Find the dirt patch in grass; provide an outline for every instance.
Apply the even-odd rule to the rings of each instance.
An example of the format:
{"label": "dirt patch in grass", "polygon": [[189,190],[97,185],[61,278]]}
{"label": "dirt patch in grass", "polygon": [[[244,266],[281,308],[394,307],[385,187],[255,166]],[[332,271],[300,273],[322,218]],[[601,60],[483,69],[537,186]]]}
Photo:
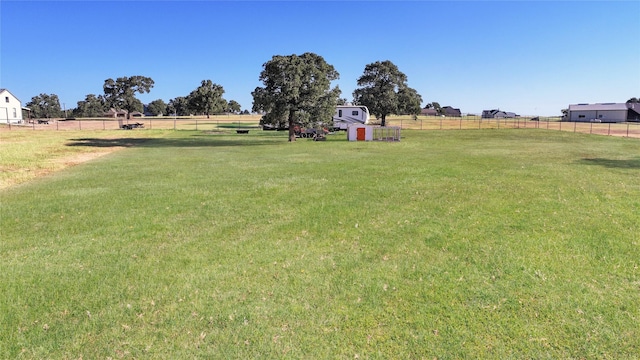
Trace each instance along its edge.
{"label": "dirt patch in grass", "polygon": [[61,157],[48,160],[45,164],[19,168],[7,169],[2,170],[12,173],[11,176],[0,178],[0,190],[19,184],[24,183],[37,178],[45,176],[57,171],[89,161],[125,148],[123,147],[112,147],[108,148],[99,148],[94,151],[70,154],[65,155]]}
{"label": "dirt patch in grass", "polygon": [[80,164],[100,157],[122,149],[125,147],[112,147],[107,149],[102,148],[96,151],[75,154],[64,156],[64,157],[52,160],[53,163],[61,164],[65,167],[68,167]]}

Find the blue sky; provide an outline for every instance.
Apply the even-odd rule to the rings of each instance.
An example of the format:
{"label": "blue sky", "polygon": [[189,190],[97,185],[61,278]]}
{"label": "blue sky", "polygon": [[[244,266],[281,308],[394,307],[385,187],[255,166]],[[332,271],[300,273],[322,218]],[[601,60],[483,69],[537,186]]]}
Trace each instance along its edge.
{"label": "blue sky", "polygon": [[66,108],[72,108],[88,94],[103,94],[104,79],[138,75],[151,77],[156,83],[150,93],[137,96],[145,103],[187,95],[207,79],[223,86],[225,99],[238,101],[244,109],[252,109],[251,91],[261,84],[258,78],[264,64],[273,56],[313,52],[320,55],[340,73],[338,85],[349,101],[366,64],[390,59],[408,78],[408,84],[422,95],[423,105],[433,101],[460,108],[463,113],[479,113],[484,109],[498,108],[524,115],[560,115],[560,110],[574,103],[623,102],[640,94],[640,1],[263,1],[23,1],[1,0],[0,5],[0,88],[7,88],[25,103],[40,93],[57,94]]}

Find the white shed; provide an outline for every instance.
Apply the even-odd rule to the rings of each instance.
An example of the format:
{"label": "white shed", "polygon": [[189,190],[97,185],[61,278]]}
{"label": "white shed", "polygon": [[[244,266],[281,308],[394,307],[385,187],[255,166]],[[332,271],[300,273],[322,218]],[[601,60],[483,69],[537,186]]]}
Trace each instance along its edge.
{"label": "white shed", "polygon": [[0,89],[0,123],[8,123],[15,124],[24,122],[23,121],[21,101],[6,89]]}
{"label": "white shed", "polygon": [[373,126],[357,124],[355,124],[348,126],[347,131],[347,137],[348,141],[373,141]]}
{"label": "white shed", "polygon": [[628,107],[626,103],[601,103],[597,104],[581,104],[569,105],[568,112],[568,120],[574,122],[623,122],[627,121]]}

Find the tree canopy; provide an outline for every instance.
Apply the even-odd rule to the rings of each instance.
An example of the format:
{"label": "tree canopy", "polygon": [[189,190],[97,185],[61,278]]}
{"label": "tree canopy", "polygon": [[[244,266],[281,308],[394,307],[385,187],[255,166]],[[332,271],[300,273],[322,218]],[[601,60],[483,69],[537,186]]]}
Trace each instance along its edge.
{"label": "tree canopy", "polygon": [[190,115],[189,105],[186,97],[177,97],[170,100],[166,107],[166,111],[167,115],[186,116]]}
{"label": "tree canopy", "polygon": [[135,97],[135,93],[149,93],[151,88],[154,86],[154,82],[151,78],[142,76],[132,76],[130,77],[121,77],[114,80],[110,78],[105,81],[103,87],[105,104],[107,108],[123,109],[128,111],[130,113],[136,111],[144,111],[142,102]]}
{"label": "tree canopy", "polygon": [[84,100],[77,102],[77,107],[74,111],[74,115],[84,117],[99,117],[103,115],[107,109],[105,107],[105,101],[103,96],[97,96],[94,94],[87,94]]}
{"label": "tree canopy", "polygon": [[241,106],[238,102],[234,100],[230,100],[228,103],[227,107],[227,111],[233,113],[240,113],[241,111]]}
{"label": "tree canopy", "polygon": [[51,118],[60,117],[62,114],[61,108],[58,96],[55,94],[48,94],[42,93],[38,95],[33,97],[32,97],[31,101],[26,104],[27,107],[30,108],[33,115],[38,118]]}
{"label": "tree canopy", "polygon": [[226,100],[222,97],[224,90],[222,86],[214,83],[210,80],[202,80],[201,85],[187,96],[187,99],[190,109],[199,114],[206,114],[208,119],[211,113],[212,114],[218,113],[224,111],[227,105]]}
{"label": "tree canopy", "polygon": [[408,87],[403,87],[398,90],[398,102],[399,114],[412,115],[416,116],[420,114],[421,110],[422,97],[417,92],[415,89]]}
{"label": "tree canopy", "polygon": [[262,123],[279,126],[287,124],[289,129],[289,141],[295,141],[294,126],[296,124],[307,126],[313,123],[325,121],[330,123],[331,116],[335,109],[340,93],[338,86],[331,88],[331,81],[339,79],[339,73],[319,55],[308,52],[301,55],[294,55],[285,56],[277,55],[263,65],[263,69],[259,77],[264,86],[258,87],[252,92],[253,100],[253,111],[267,113],[263,116]]}
{"label": "tree canopy", "polygon": [[166,111],[167,105],[162,99],[158,99],[149,103],[147,108],[148,112],[156,116],[162,116],[165,111]]}
{"label": "tree canopy", "polygon": [[397,66],[387,59],[386,61],[379,61],[366,65],[362,76],[357,81],[357,85],[361,87],[354,90],[353,95],[355,104],[367,106],[372,114],[381,120],[381,125],[386,126],[386,116],[392,114],[411,114],[416,115],[420,113],[420,104],[422,99],[415,89],[408,87],[407,82],[407,76],[399,70]]}

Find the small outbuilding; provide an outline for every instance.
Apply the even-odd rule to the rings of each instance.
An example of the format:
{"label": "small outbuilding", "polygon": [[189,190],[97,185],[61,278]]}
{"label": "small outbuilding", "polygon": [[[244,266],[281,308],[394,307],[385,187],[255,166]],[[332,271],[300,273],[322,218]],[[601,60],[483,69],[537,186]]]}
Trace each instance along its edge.
{"label": "small outbuilding", "polygon": [[567,120],[574,122],[600,122],[613,123],[629,121],[640,121],[640,104],[630,103],[597,103],[595,104],[574,104],[568,106]]}
{"label": "small outbuilding", "polygon": [[348,126],[347,131],[347,141],[373,141],[373,132],[374,126],[357,124]]}
{"label": "small outbuilding", "polygon": [[23,119],[22,112],[23,108],[21,105],[21,101],[10,92],[6,89],[0,89],[0,123],[15,124],[23,123]]}

